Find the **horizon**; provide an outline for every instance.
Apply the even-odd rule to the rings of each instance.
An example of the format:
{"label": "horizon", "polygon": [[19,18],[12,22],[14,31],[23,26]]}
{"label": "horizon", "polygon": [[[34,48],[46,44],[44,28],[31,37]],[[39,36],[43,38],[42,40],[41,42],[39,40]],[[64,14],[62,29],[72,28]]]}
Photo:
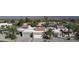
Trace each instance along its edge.
{"label": "horizon", "polygon": [[[43,16],[0,16],[0,19],[24,19],[26,17],[32,19],[43,19],[45,17]],[[79,16],[46,16],[50,19],[70,19],[68,18],[73,19],[79,19]]]}

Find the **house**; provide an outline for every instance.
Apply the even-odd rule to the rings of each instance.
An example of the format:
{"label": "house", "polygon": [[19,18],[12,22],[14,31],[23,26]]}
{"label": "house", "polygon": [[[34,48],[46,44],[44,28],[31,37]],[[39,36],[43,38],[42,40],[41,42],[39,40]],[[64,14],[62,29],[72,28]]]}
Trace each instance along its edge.
{"label": "house", "polygon": [[36,39],[42,39],[43,31],[34,31],[33,34],[33,38]]}
{"label": "house", "polygon": [[28,31],[28,33],[32,33],[34,31],[34,27],[32,27],[29,25],[25,26],[25,25],[21,27],[16,30],[27,33]]}
{"label": "house", "polygon": [[33,37],[34,39],[37,38],[42,38],[42,35],[45,30],[45,26],[44,28],[41,24],[39,24],[35,27],[31,27],[31,25],[29,25],[25,23],[24,23],[22,27],[17,29],[19,30],[17,31],[20,31],[26,33],[33,33]]}
{"label": "house", "polygon": [[45,31],[45,27],[37,27],[36,26],[35,31]]}
{"label": "house", "polygon": [[23,23],[22,28],[28,28],[28,24],[27,23]]}
{"label": "house", "polygon": [[47,22],[39,22],[37,26],[41,26],[45,24]]}
{"label": "house", "polygon": [[25,28],[23,32],[33,33],[32,32],[34,31],[34,27],[31,27],[31,25],[28,25],[26,30]]}
{"label": "house", "polygon": [[8,26],[12,26],[12,24],[10,23],[0,23],[0,27],[4,26],[4,27]]}
{"label": "house", "polygon": [[33,38],[37,38],[41,39],[43,34],[44,31],[45,33],[45,27],[44,27],[40,25],[36,27],[34,32],[33,33]]}

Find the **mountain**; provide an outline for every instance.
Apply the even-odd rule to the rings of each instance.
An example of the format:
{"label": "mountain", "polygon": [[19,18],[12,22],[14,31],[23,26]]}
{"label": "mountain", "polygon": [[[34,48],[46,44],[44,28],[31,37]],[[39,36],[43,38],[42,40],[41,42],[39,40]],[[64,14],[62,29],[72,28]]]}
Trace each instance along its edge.
{"label": "mountain", "polygon": [[[43,19],[45,17],[43,16],[0,16],[0,19],[25,19],[23,18],[27,17],[31,19]],[[49,19],[70,19],[68,18],[75,19],[79,19],[79,16],[48,16]]]}
{"label": "mountain", "polygon": [[0,19],[21,19],[25,18],[25,16],[0,16]]}

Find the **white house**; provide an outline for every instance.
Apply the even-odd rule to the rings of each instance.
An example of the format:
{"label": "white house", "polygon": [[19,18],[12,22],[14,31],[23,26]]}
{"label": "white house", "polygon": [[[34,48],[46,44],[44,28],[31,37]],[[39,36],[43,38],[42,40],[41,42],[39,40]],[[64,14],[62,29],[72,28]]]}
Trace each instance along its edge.
{"label": "white house", "polygon": [[19,31],[28,33],[26,32],[31,33],[34,31],[34,27],[32,27],[29,25],[28,24],[27,28],[22,27],[17,29]]}
{"label": "white house", "polygon": [[0,23],[0,28],[2,26],[6,27],[7,26],[12,26],[12,24],[10,23]]}
{"label": "white house", "polygon": [[38,38],[36,39],[40,38],[38,39],[42,38],[43,32],[45,32],[45,27],[41,26],[37,26],[35,29],[35,31],[33,31],[33,38]]}
{"label": "white house", "polygon": [[33,33],[33,38],[42,38],[42,34],[45,30],[45,28],[43,27],[31,27],[29,24],[27,28],[23,28],[22,26],[22,28],[18,28],[18,32],[19,31],[26,33]]}
{"label": "white house", "polygon": [[33,34],[33,38],[36,38],[39,39],[37,38],[42,39],[42,36],[44,31],[34,31]]}

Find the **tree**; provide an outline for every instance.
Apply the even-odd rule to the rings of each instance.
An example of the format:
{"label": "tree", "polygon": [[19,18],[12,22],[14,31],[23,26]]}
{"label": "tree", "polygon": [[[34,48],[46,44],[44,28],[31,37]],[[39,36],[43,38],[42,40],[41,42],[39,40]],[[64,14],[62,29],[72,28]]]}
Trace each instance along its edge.
{"label": "tree", "polygon": [[15,23],[15,20],[13,19],[9,22],[14,23]]}
{"label": "tree", "polygon": [[4,28],[6,27],[2,26],[0,28],[0,34],[3,34],[3,31],[6,29]]}
{"label": "tree", "polygon": [[42,26],[48,27],[49,26],[49,22],[47,20],[46,23]]}
{"label": "tree", "polygon": [[48,20],[48,17],[46,16],[43,17],[45,18],[43,19]]}
{"label": "tree", "polygon": [[25,21],[22,19],[21,18],[17,24],[17,26],[22,26]]}
{"label": "tree", "polygon": [[49,21],[47,16],[44,16],[45,24],[42,26],[48,27],[49,25]]}
{"label": "tree", "polygon": [[27,17],[25,17],[25,22],[30,22],[30,19]]}
{"label": "tree", "polygon": [[73,28],[75,28],[74,33],[75,31],[75,39],[79,40],[79,25],[75,25],[77,26]]}
{"label": "tree", "polygon": [[50,39],[52,34],[52,29],[49,29],[47,32],[49,36]]}
{"label": "tree", "polygon": [[49,31],[44,32],[43,37],[45,39],[49,39],[50,41],[52,33],[52,29],[47,30]]}
{"label": "tree", "polygon": [[70,19],[70,22],[75,23],[75,19]]}
{"label": "tree", "polygon": [[8,23],[9,21],[10,20],[6,19],[5,18],[4,23]]}
{"label": "tree", "polygon": [[7,32],[4,33],[6,34],[5,38],[9,38],[13,39],[11,40],[16,39],[17,36],[15,35],[19,34],[19,30],[18,32],[16,26],[10,26],[12,27],[8,26],[7,25],[6,30]]}
{"label": "tree", "polygon": [[70,36],[69,33],[70,35],[70,30],[71,28],[74,33],[77,29],[76,26],[76,24],[70,22],[68,23],[67,23],[63,26],[67,27],[68,31],[68,38],[70,41]]}
{"label": "tree", "polygon": [[34,27],[38,25],[38,22],[34,20],[31,22],[31,26]]}

